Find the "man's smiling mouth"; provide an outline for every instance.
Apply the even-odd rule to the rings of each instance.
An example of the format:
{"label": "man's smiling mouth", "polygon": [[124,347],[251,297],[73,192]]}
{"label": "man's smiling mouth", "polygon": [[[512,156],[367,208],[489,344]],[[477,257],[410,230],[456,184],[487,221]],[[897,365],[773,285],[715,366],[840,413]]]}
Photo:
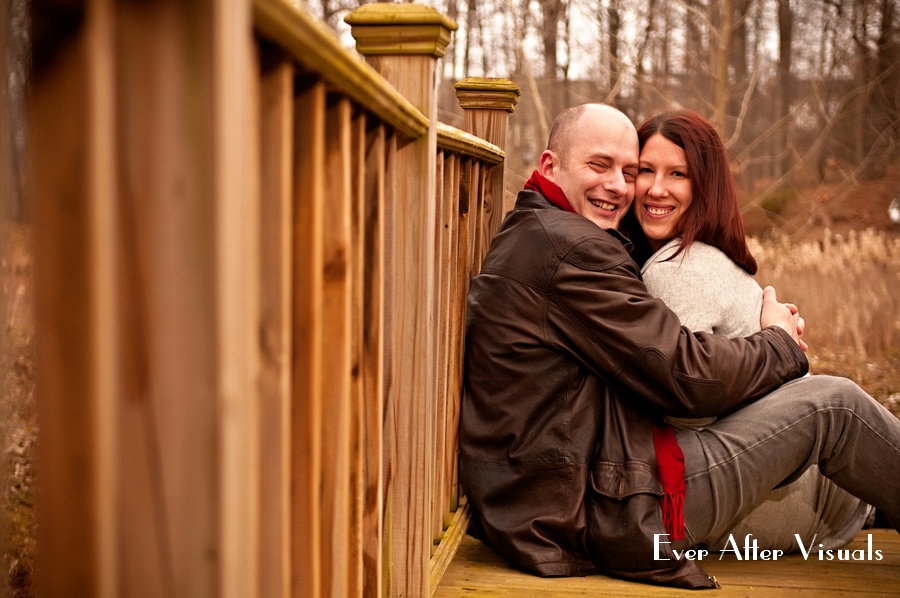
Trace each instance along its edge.
{"label": "man's smiling mouth", "polygon": [[592,205],[603,210],[614,211],[617,207],[613,204],[598,200],[589,200]]}

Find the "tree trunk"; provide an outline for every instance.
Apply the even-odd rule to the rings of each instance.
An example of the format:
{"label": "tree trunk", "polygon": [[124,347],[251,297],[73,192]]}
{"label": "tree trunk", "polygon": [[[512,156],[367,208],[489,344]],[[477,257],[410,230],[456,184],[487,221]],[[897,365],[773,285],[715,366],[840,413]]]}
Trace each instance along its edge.
{"label": "tree trunk", "polygon": [[620,20],[617,0],[612,0],[609,4],[607,11],[608,17],[608,50],[609,72],[609,85],[611,96],[610,101],[614,101],[618,98],[620,86],[620,79],[622,74],[619,53]]}
{"label": "tree trunk", "polygon": [[715,70],[713,112],[712,122],[724,133],[725,129],[725,118],[727,106],[729,84],[728,80],[729,60],[731,54],[732,24],[733,13],[731,0],[721,0],[719,4],[718,27],[718,42],[715,55]]}
{"label": "tree trunk", "polygon": [[542,18],[541,35],[543,44],[544,60],[544,70],[543,79],[545,80],[548,91],[546,102],[552,119],[561,109],[561,96],[558,87],[555,83],[558,77],[558,52],[557,48],[558,36],[558,27],[563,14],[563,5],[562,0],[540,0]]}
{"label": "tree trunk", "polygon": [[778,147],[781,157],[778,161],[778,167],[776,175],[780,177],[790,170],[793,158],[791,149],[790,124],[788,116],[790,112],[793,89],[791,73],[792,60],[793,24],[793,10],[790,0],[778,0],[779,48],[779,57],[777,77],[778,83],[778,121],[783,124],[778,137]]}

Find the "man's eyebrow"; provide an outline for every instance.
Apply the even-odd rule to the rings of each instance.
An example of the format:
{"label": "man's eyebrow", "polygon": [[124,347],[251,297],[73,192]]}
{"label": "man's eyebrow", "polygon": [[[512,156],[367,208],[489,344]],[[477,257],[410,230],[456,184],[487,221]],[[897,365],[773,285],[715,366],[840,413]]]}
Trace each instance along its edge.
{"label": "man's eyebrow", "polygon": [[[616,163],[618,161],[616,157],[610,153],[601,151],[597,151],[592,153],[587,157],[588,161],[604,161],[612,163]],[[634,162],[627,164],[622,168],[639,168],[639,162]]]}
{"label": "man's eyebrow", "polygon": [[612,160],[612,157],[608,153],[598,152],[593,152],[588,155],[588,160]]}

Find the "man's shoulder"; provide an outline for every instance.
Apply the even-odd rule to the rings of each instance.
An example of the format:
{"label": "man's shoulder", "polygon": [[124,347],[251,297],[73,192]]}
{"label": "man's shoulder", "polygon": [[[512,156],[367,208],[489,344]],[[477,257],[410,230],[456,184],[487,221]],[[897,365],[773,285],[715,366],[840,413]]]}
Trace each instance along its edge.
{"label": "man's shoulder", "polygon": [[627,246],[628,241],[616,231],[603,229],[581,215],[556,208],[552,206],[518,206],[495,238],[494,242],[514,247],[527,245],[536,249],[540,247],[540,253],[543,257],[566,261],[582,267],[609,266],[610,261],[619,262],[630,258]]}

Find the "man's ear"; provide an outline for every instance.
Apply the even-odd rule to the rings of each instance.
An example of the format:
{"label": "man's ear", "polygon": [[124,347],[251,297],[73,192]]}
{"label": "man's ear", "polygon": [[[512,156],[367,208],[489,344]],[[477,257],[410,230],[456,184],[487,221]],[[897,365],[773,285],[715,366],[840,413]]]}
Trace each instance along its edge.
{"label": "man's ear", "polygon": [[551,150],[545,150],[540,157],[539,168],[538,170],[541,175],[551,181],[555,178],[555,174],[559,167],[559,157]]}

